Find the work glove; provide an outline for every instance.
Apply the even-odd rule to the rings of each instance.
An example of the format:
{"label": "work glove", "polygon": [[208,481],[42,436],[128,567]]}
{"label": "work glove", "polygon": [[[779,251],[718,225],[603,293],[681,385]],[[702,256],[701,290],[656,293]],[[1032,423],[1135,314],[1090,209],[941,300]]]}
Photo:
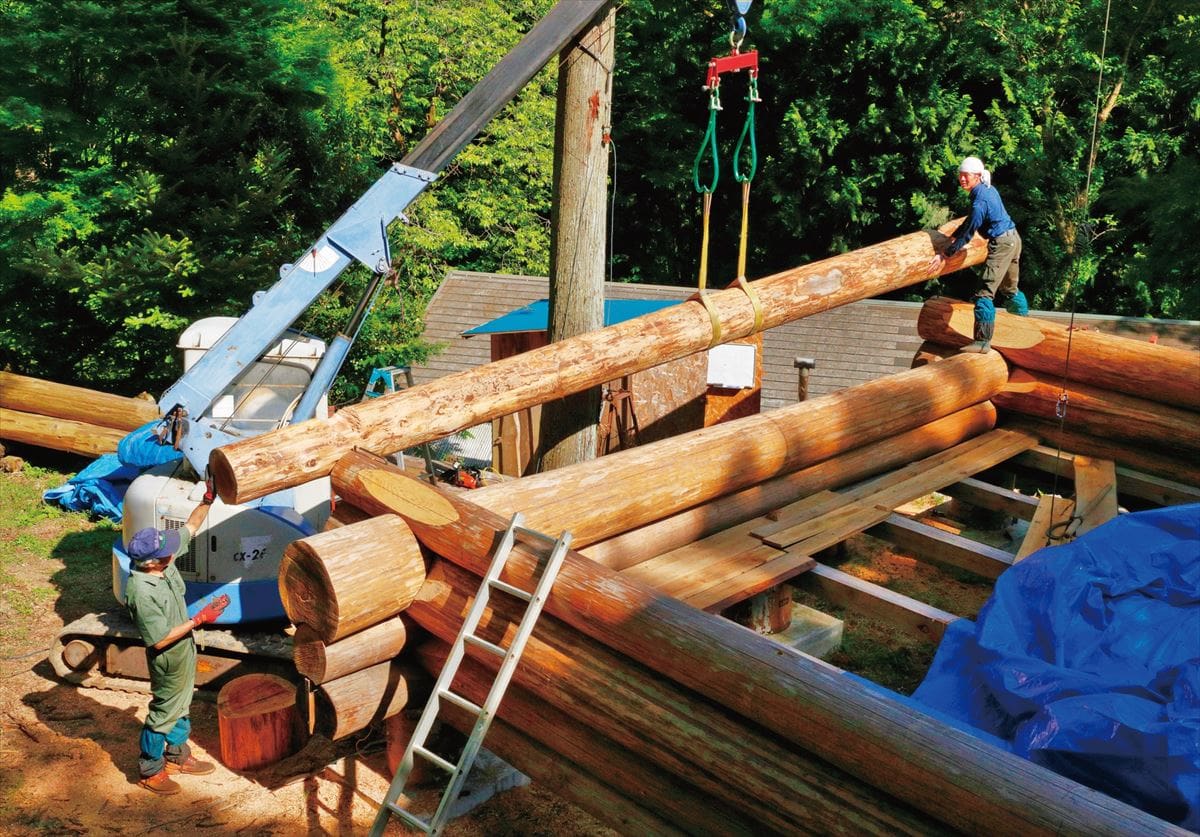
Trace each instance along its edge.
{"label": "work glove", "polygon": [[205,492],[203,496],[202,502],[207,505],[211,505],[216,499],[214,483],[213,479],[206,468],[204,483],[205,481]]}
{"label": "work glove", "polygon": [[199,627],[205,624],[212,623],[220,616],[228,605],[230,601],[228,595],[223,594],[214,598],[200,610],[196,614],[192,619],[194,627]]}

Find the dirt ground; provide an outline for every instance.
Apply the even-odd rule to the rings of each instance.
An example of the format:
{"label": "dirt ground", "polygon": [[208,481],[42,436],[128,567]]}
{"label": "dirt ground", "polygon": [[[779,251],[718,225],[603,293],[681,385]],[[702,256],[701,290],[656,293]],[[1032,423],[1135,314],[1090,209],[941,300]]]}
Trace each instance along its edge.
{"label": "dirt ground", "polygon": [[[0,668],[0,832],[8,835],[169,833],[217,835],[332,835],[366,833],[390,781],[381,736],[334,745],[315,738],[303,752],[273,768],[251,773],[237,773],[220,765],[215,702],[203,692],[192,708],[194,755],[217,764],[216,772],[207,776],[182,776],[183,793],[161,798],[137,786],[137,741],[148,698],[128,693],[76,687],[59,682],[45,660],[5,661]],[[500,793],[446,829],[451,835],[574,835],[588,837],[613,834],[582,812],[529,785]],[[412,833],[393,824],[388,834]]]}

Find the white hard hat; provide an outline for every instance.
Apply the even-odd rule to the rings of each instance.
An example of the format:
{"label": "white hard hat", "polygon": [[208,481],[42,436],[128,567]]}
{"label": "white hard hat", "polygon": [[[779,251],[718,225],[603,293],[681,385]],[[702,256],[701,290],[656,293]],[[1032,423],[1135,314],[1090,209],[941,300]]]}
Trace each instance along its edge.
{"label": "white hard hat", "polygon": [[973,156],[969,156],[961,161],[959,172],[962,173],[983,175],[985,171],[984,165],[978,157]]}

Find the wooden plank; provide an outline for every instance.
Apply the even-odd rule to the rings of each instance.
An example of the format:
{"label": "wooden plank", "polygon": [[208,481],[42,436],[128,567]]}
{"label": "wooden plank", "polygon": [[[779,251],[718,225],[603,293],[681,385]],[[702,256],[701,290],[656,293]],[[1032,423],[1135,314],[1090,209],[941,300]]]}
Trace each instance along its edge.
{"label": "wooden plank", "polygon": [[637,580],[661,590],[672,588],[680,582],[708,572],[710,567],[735,554],[761,546],[761,542],[749,537],[749,530],[755,521],[749,521],[669,551],[627,568],[624,573]]}
{"label": "wooden plank", "polygon": [[811,520],[835,510],[849,502],[844,494],[830,490],[822,490],[765,515],[768,520],[773,522],[754,529],[751,534],[760,539],[779,531]]}
{"label": "wooden plank", "polygon": [[867,530],[867,534],[883,539],[902,548],[918,560],[959,568],[993,580],[1013,563],[1013,557],[1010,553],[928,525],[897,514],[892,514],[884,522]]}
{"label": "wooden plank", "polygon": [[1075,484],[1076,506],[1079,511],[1080,521],[1076,536],[1081,535],[1116,517],[1119,512],[1117,500],[1117,482],[1114,462],[1109,460],[1077,455],[1075,459]]}
{"label": "wooden plank", "polygon": [[978,508],[1001,512],[1025,520],[1032,520],[1038,505],[1037,499],[972,477],[968,477],[958,482],[939,489],[942,493]]}
{"label": "wooden plank", "polygon": [[700,609],[715,613],[791,579],[813,568],[816,563],[810,556],[798,553],[785,552],[766,562],[736,575],[724,578],[692,593],[681,600]]}
{"label": "wooden plank", "polygon": [[1118,495],[1122,494],[1148,500],[1162,506],[1178,505],[1200,503],[1200,488],[1165,478],[1143,473],[1126,467],[1116,466]]}
{"label": "wooden plank", "polygon": [[811,555],[836,544],[857,533],[886,519],[893,512],[890,507],[864,501],[847,505],[831,513],[804,524],[790,528],[764,539],[764,543],[780,549],[794,549]]}
{"label": "wooden plank", "polygon": [[1013,562],[1017,563],[1045,546],[1065,542],[1063,539],[1057,539],[1048,545],[1048,536],[1053,525],[1056,534],[1064,530],[1074,511],[1074,501],[1054,495],[1044,495],[1040,498],[1038,508]]}
{"label": "wooden plank", "polygon": [[946,625],[961,617],[823,564],[818,563],[796,579],[797,586],[816,592],[834,604],[888,623],[909,634],[935,643],[941,641]]}

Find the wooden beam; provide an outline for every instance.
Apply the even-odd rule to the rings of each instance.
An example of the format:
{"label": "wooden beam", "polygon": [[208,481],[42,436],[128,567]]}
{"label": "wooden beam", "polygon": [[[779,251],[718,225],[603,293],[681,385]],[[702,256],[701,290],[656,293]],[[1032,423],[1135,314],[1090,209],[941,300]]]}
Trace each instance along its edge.
{"label": "wooden beam", "polygon": [[947,624],[960,617],[824,564],[819,563],[796,580],[797,586],[818,593],[831,603],[883,621],[918,638],[935,643],[940,642]]}
{"label": "wooden beam", "polygon": [[[228,503],[241,503],[328,474],[344,451],[357,448],[383,455],[444,436],[499,416],[570,394],[709,348],[714,336],[714,322],[700,302],[688,302],[395,393],[344,408],[329,419],[302,422],[215,450],[209,464],[221,497]],[[742,288],[732,288],[707,295],[720,326],[720,342],[727,342],[841,305],[930,279],[928,261],[955,225],[953,221],[938,231],[919,232],[751,282],[758,298],[762,321],[756,321],[756,308]],[[984,261],[986,246],[978,236],[943,268],[949,272]],[[849,413],[857,423],[871,424],[891,411]],[[937,400],[953,394],[948,381],[926,391]]]}
{"label": "wooden beam", "polygon": [[1036,498],[971,477],[962,480],[939,489],[939,491],[957,500],[979,508],[1000,512],[1025,520],[1031,520],[1039,503]]}
{"label": "wooden beam", "polygon": [[[991,346],[1016,366],[1050,376],[1060,384],[1065,377],[1073,384],[1081,384],[1196,411],[1200,409],[1200,353],[1093,331],[1075,330],[1034,317],[1019,317],[998,311]],[[965,345],[973,339],[973,305],[944,298],[936,298],[925,302],[918,320],[918,333],[926,341],[956,347]]]}
{"label": "wooden beam", "polygon": [[[1200,450],[1200,413],[1129,395],[1072,382],[1066,386],[1068,401],[1063,426],[1069,430],[1139,446],[1175,451],[1181,447],[1190,451],[1193,458]],[[999,409],[1050,421],[1055,421],[1063,389],[1062,381],[1041,373],[1014,368],[1007,385],[992,399]]]}
{"label": "wooden beam", "polygon": [[982,577],[994,580],[1013,563],[1013,554],[928,525],[897,514],[892,514],[884,522],[867,530],[866,534],[883,539],[901,548],[916,559],[966,570]]}
{"label": "wooden beam", "polygon": [[989,402],[984,402],[913,430],[860,447],[812,466],[701,504],[671,516],[596,543],[581,550],[582,554],[613,569],[621,570],[660,554],[704,538],[761,515],[771,516],[775,510],[806,496],[826,495],[823,490],[849,484],[938,452],[990,429],[994,422],[994,409]]}
{"label": "wooden beam", "polygon": [[1047,546],[1058,545],[1073,539],[1067,535],[1069,523],[1074,513],[1075,501],[1047,493],[1040,498],[1038,509],[1033,518],[1015,558],[1014,563],[1019,562],[1038,550]]}
{"label": "wooden beam", "polygon": [[[645,673],[656,672],[743,716],[811,754],[960,829],[1045,834],[1112,835],[1163,829],[1160,820],[986,743],[911,708],[857,686],[828,665],[788,650],[743,628],[669,598],[570,551],[546,605],[546,613],[646,666]],[[332,475],[335,489],[355,505],[373,514],[400,513],[428,549],[481,575],[486,571],[493,543],[508,521],[471,503],[465,495],[452,495],[406,477],[390,464],[359,451],[345,454]],[[543,556],[518,544],[507,562],[504,581],[526,587],[539,573]],[[578,663],[568,655],[559,670],[565,683],[572,684]],[[409,610],[414,617],[425,603],[420,596]],[[822,791],[832,795],[844,789],[835,782]],[[594,689],[605,692],[612,684],[602,681]]]}
{"label": "wooden beam", "polygon": [[1075,534],[1081,535],[1116,517],[1119,512],[1117,500],[1117,479],[1114,465],[1112,461],[1077,455],[1074,460],[1075,488],[1075,499],[1080,521],[1079,527]]}
{"label": "wooden beam", "polygon": [[126,435],[127,431],[67,419],[50,417],[38,414],[0,408],[0,439],[91,457],[95,457],[116,451],[119,443]]}

